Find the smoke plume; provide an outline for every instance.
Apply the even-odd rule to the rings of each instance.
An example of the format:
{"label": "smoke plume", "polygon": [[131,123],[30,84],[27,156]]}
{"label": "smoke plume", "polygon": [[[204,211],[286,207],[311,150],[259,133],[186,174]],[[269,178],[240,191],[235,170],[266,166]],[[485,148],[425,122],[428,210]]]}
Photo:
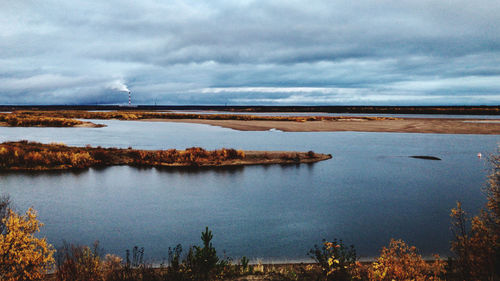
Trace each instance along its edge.
{"label": "smoke plume", "polygon": [[114,90],[125,92],[131,92],[122,80],[115,80],[109,85],[109,89],[110,88]]}

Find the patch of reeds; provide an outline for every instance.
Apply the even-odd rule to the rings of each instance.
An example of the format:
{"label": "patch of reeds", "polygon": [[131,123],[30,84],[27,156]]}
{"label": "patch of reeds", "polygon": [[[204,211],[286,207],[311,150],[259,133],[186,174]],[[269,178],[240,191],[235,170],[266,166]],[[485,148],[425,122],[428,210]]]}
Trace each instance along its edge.
{"label": "patch of reeds", "polygon": [[130,149],[108,148],[85,146],[87,147],[72,147],[61,144],[44,144],[36,142],[20,141],[16,142],[6,142],[0,144],[0,170],[34,170],[67,169],[79,169],[97,166],[124,165],[141,166],[185,166],[218,165],[225,161],[241,159],[245,159],[245,153],[240,150],[230,149],[224,148],[210,151],[197,147],[188,148],[184,150],[171,149],[167,150],[140,150]]}
{"label": "patch of reeds", "polygon": [[83,121],[62,117],[55,117],[39,115],[20,114],[14,113],[0,113],[0,121],[12,127],[72,127],[84,124]]}

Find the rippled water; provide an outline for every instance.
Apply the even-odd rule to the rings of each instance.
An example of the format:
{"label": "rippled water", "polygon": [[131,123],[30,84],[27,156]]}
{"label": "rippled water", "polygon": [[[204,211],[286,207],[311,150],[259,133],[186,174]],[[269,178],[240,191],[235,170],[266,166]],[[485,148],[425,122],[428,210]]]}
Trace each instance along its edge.
{"label": "rippled water", "polygon": [[[140,169],[123,166],[73,172],[0,173],[0,192],[9,193],[19,211],[32,206],[39,211],[40,218],[45,224],[42,233],[56,246],[63,240],[88,244],[98,239],[106,251],[123,255],[126,249],[137,245],[145,247],[145,257],[157,260],[165,257],[168,247],[181,243],[186,246],[200,243],[200,232],[208,225],[214,232],[214,244],[220,253],[223,249],[232,257],[245,256],[267,260],[304,260],[308,250],[322,239],[342,238],[348,244],[354,243],[360,256],[374,256],[391,237],[403,239],[419,247],[424,254],[446,253],[449,245],[449,211],[459,199],[470,212],[476,212],[486,201],[480,190],[486,179],[488,165],[486,160],[477,158],[478,151],[485,155],[496,152],[499,136],[474,135],[337,132],[305,133],[277,132],[247,132],[196,124],[102,120],[109,127],[103,128],[0,128],[0,141],[26,139],[44,142],[63,142],[69,145],[94,145],[148,149],[182,148],[199,146],[211,149],[225,147],[252,150],[312,150],[333,155],[333,159],[310,165],[258,166],[223,169]],[[442,162],[407,158],[411,155],[430,155],[440,157]]]}

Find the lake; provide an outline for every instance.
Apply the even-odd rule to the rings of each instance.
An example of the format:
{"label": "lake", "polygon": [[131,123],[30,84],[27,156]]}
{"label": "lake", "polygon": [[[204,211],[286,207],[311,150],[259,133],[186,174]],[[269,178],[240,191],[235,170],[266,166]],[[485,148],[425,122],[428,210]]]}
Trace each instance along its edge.
{"label": "lake", "polygon": [[[475,213],[484,205],[485,199],[481,192],[489,169],[488,160],[476,157],[478,151],[486,156],[496,152],[500,138],[493,135],[465,135],[343,132],[298,133],[286,132],[249,132],[196,124],[103,120],[93,120],[109,126],[104,128],[0,128],[0,141],[25,139],[47,143],[60,142],[70,145],[154,149],[183,148],[197,146],[212,149],[224,147],[251,150],[299,150],[333,154],[333,159],[313,164],[257,166],[209,169],[141,169],[124,166],[70,172],[0,173],[0,193],[9,193],[17,210],[23,211],[32,206],[38,211],[40,220],[45,224],[41,234],[57,247],[63,240],[86,245],[98,239],[105,251],[124,256],[125,250],[137,245],[145,248],[145,258],[157,261],[167,257],[167,249],[181,243],[186,250],[189,245],[201,244],[200,235],[207,225],[214,233],[214,245],[221,257],[224,249],[227,256],[235,258],[245,256],[266,261],[298,261],[307,259],[307,251],[324,239],[342,238],[346,244],[354,244],[360,257],[375,257],[390,238],[400,238],[419,248],[424,256],[434,253],[447,254],[451,235],[449,213],[459,199],[470,213]],[[410,154],[438,156],[443,161],[433,161],[409,158]]]}

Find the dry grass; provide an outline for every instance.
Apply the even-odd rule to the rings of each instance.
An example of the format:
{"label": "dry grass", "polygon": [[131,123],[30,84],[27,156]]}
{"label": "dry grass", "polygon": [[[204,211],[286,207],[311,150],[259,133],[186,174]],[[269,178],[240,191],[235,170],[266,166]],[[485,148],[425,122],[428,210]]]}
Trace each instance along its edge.
{"label": "dry grass", "polygon": [[[351,120],[353,117],[335,116],[263,116],[247,115],[225,114],[195,114],[173,113],[146,112],[144,111],[120,111],[100,112],[78,111],[74,110],[68,111],[63,110],[61,111],[16,111],[10,114],[21,115],[21,116],[44,117],[70,118],[85,119],[108,119],[131,120],[158,119],[191,119],[214,120],[237,120],[278,121],[292,121],[296,122],[317,121],[336,121]],[[392,120],[397,119],[390,117],[356,117],[356,119],[369,121],[372,120]]]}
{"label": "dry grass", "polygon": [[210,151],[197,147],[188,148],[184,150],[171,149],[167,150],[144,150],[92,147],[72,147],[61,144],[46,144],[24,141],[6,142],[0,144],[0,170],[54,170],[77,169],[99,166],[126,165],[150,167],[199,167],[264,164],[301,163],[314,162],[331,158],[331,156],[322,154],[298,152],[248,152],[248,158],[245,151],[225,148]]}
{"label": "dry grass", "polygon": [[27,115],[23,114],[11,113],[0,113],[0,121],[8,126],[15,127],[72,127],[79,126],[85,124],[85,122],[73,119],[60,117],[38,116]]}

